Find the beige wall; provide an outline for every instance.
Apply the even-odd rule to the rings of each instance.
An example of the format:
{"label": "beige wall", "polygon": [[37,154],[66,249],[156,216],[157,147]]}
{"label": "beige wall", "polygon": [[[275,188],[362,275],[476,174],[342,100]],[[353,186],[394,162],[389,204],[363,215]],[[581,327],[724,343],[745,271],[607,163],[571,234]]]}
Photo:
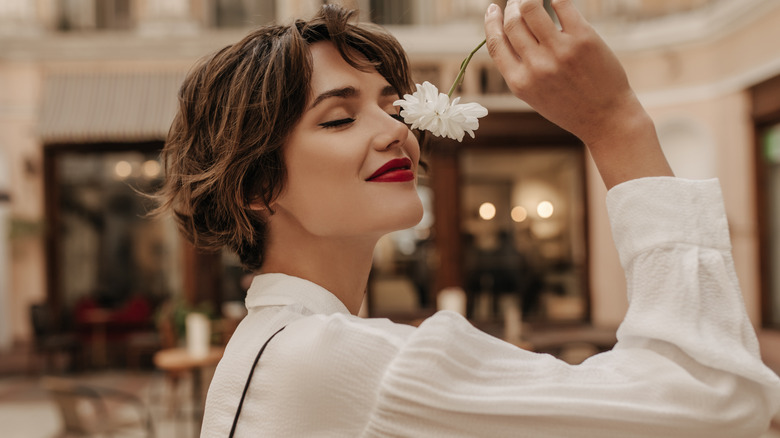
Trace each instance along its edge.
{"label": "beige wall", "polygon": [[[688,161],[674,162],[674,150],[666,150],[677,176],[696,178],[715,177],[720,179],[729,222],[736,268],[749,316],[756,326],[760,325],[760,281],[758,269],[758,236],[755,199],[754,139],[749,91],[752,85],[780,74],[780,46],[772,42],[780,40],[780,2],[747,25],[678,46],[667,46],[633,51],[621,50],[619,54],[632,84],[655,121],[665,148],[675,149],[685,138],[695,142],[695,146],[687,155]],[[626,309],[626,301],[622,292],[625,287],[604,211],[603,186],[592,163],[589,168],[592,306],[594,324],[613,327],[619,323]]]}
{"label": "beige wall", "polygon": [[[11,199],[10,212],[11,218],[40,224],[43,216],[42,152],[35,133],[38,98],[40,94],[40,75],[36,64],[28,62],[0,63],[0,144],[10,165],[11,173],[10,195]],[[9,325],[13,338],[24,339],[29,336],[28,311],[30,303],[42,300],[45,295],[45,282],[43,244],[42,234],[25,234],[12,236],[9,240],[10,264],[9,296],[7,300],[9,321],[2,321]]]}
{"label": "beige wall", "polygon": [[587,170],[589,229],[589,254],[591,305],[591,315],[593,324],[600,327],[614,328],[618,326],[623,318],[627,309],[626,282],[614,243],[606,210],[606,189],[592,159],[589,156]]}
{"label": "beige wall", "polygon": [[[780,40],[780,27],[777,23],[780,16],[780,3],[774,2],[764,8],[763,13],[756,17],[744,17],[741,28],[714,22],[710,30],[687,36],[683,41],[675,44],[661,44],[638,50],[631,50],[631,46],[621,42],[618,35],[611,37],[607,34],[607,39],[619,51],[633,86],[640,90],[647,92],[663,90],[666,98],[688,99],[706,97],[706,92],[724,88],[740,88],[747,84],[759,82],[777,73],[780,66],[780,49],[775,42]],[[659,33],[668,27],[670,33],[685,31],[683,25],[659,25]]]}

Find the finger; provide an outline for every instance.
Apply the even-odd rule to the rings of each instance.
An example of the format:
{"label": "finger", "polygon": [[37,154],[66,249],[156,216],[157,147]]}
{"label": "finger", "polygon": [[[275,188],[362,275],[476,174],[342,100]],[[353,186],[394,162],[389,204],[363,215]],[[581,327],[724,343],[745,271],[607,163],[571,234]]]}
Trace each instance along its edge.
{"label": "finger", "polygon": [[562,29],[565,32],[571,33],[575,32],[587,22],[571,0],[552,0],[552,6],[557,16]]}
{"label": "finger", "polygon": [[538,42],[543,44],[550,41],[558,35],[558,30],[551,18],[545,9],[541,0],[524,0],[519,6],[521,15],[528,28]]}
{"label": "finger", "polygon": [[508,40],[504,32],[503,15],[499,7],[493,4],[488,9],[485,18],[486,47],[497,68],[505,79],[509,73],[519,74],[522,70],[522,60],[511,44]]}
{"label": "finger", "polygon": [[519,62],[519,55],[514,49],[504,33],[503,20],[503,14],[498,6],[492,4],[486,13],[485,22],[486,46],[490,55],[494,60],[497,65],[505,65],[510,68]]}
{"label": "finger", "polygon": [[538,41],[528,28],[523,18],[521,11],[521,4],[520,0],[515,1],[510,0],[507,5],[504,11],[503,28],[506,37],[518,54],[523,58],[528,56],[528,52],[532,51],[538,47]]}

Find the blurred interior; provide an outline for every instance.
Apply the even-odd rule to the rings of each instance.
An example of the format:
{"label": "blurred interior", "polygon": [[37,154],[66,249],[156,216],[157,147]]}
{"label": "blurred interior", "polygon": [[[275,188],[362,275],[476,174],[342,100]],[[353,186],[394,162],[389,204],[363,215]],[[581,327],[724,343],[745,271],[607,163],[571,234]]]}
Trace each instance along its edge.
{"label": "blurred interior", "polygon": [[[159,157],[176,104],[176,93],[183,76],[198,58],[240,38],[253,26],[312,14],[324,2],[319,0],[0,0],[0,224],[9,231],[0,234],[0,378],[1,394],[19,394],[16,381],[26,381],[40,409],[48,410],[52,435],[61,427],[50,395],[66,387],[72,393],[97,395],[92,387],[67,386],[61,381],[38,381],[39,376],[56,375],[84,383],[120,387],[158,410],[153,421],[164,430],[194,430],[198,421],[197,396],[188,415],[170,415],[169,398],[179,402],[197,392],[192,370],[164,370],[154,363],[157,352],[185,347],[188,315],[196,312],[209,317],[208,344],[221,349],[244,314],[243,297],[252,277],[230,252],[209,253],[196,250],[178,234],[171,217],[148,218],[151,202],[144,195],[160,185],[164,174]],[[489,108],[475,139],[431,141],[426,159],[431,169],[420,176],[418,190],[426,211],[418,226],[388,235],[378,243],[362,316],[384,317],[414,325],[444,306],[443,296],[481,329],[526,349],[554,354],[573,364],[614,346],[616,330],[626,310],[625,281],[612,243],[604,202],[605,191],[583,144],[512,97],[484,49],[476,54],[456,95]],[[730,223],[734,257],[748,313],[758,332],[764,361],[780,371],[780,63],[780,4],[773,0],[574,0],[577,6],[616,51],[639,97],[653,117],[666,154],[678,177],[721,179]],[[464,56],[483,38],[482,19],[487,0],[342,0],[337,3],[359,8],[359,19],[385,25],[408,50],[415,82],[430,81],[443,89],[452,82]],[[18,398],[0,398],[0,418],[24,418],[14,412]],[[214,364],[198,366],[206,384]]]}

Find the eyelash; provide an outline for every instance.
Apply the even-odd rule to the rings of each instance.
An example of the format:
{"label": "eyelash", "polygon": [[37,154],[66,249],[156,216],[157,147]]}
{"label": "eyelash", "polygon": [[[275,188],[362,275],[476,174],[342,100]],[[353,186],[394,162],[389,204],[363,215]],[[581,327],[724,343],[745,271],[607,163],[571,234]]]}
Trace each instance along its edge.
{"label": "eyelash", "polygon": [[326,128],[334,128],[342,126],[351,123],[355,121],[355,119],[351,118],[343,118],[345,119],[341,119],[325,122],[320,124],[321,127]]}
{"label": "eyelash", "polygon": [[[345,118],[321,123],[319,126],[326,128],[335,128],[351,123],[356,120],[352,118]],[[403,117],[399,114],[387,114],[397,120],[403,123],[404,121]]]}

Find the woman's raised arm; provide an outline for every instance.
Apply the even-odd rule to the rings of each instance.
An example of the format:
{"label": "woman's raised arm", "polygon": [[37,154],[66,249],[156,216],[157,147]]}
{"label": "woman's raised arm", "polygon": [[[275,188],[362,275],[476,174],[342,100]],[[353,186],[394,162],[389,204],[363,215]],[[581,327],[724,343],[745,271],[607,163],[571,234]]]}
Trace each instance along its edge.
{"label": "woman's raised arm", "polygon": [[490,54],[513,94],[526,102],[547,119],[576,135],[587,145],[608,189],[624,181],[642,177],[673,175],[661,149],[653,123],[630,87],[624,70],[611,50],[580,14],[570,0],[553,0],[552,4],[561,25],[560,30],[545,10],[541,0],[509,0],[503,13],[497,5],[491,5],[486,13],[485,26],[487,45]]}

